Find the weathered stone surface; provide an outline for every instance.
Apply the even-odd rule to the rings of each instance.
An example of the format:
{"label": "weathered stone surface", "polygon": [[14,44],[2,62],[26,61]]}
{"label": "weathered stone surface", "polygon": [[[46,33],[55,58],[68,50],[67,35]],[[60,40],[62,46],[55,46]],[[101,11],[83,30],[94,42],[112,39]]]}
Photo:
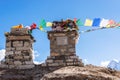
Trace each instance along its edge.
{"label": "weathered stone surface", "polygon": [[33,68],[23,69],[15,69],[15,65],[14,67],[13,65],[14,69],[13,68],[9,69],[1,69],[0,67],[0,80],[119,80],[120,78],[120,73],[119,71],[111,70],[106,68],[100,67],[89,65],[82,67],[75,66],[59,67],[47,67],[39,65],[37,65]]}
{"label": "weathered stone surface", "polygon": [[21,35],[28,34],[28,29],[26,28],[11,28],[11,32],[12,34],[16,34]]}
{"label": "weathered stone surface", "polygon": [[14,61],[14,64],[17,65],[22,65],[22,62],[20,61]]}
{"label": "weathered stone surface", "polygon": [[24,46],[26,47],[29,47],[30,45],[30,43],[28,42],[24,42]]}
{"label": "weathered stone surface", "polygon": [[69,32],[64,31],[58,32],[57,32],[52,31],[48,32],[48,38],[50,41],[50,57],[47,58],[46,62],[46,66],[66,66],[70,65],[70,66],[74,65],[72,66],[76,65],[79,66],[83,66],[84,64],[82,63],[82,59],[81,61],[77,55],[76,57],[75,43],[76,45],[75,41],[78,37],[78,35],[77,31],[67,31]]}
{"label": "weathered stone surface", "polygon": [[71,52],[75,52],[75,48],[69,48],[68,51]]}
{"label": "weathered stone surface", "polygon": [[66,34],[62,33],[55,33],[54,35],[55,37],[62,36],[66,36]]}
{"label": "weathered stone surface", "polygon": [[20,49],[20,51],[23,50],[29,50],[31,48],[29,47],[18,47],[15,49],[19,51]]}
{"label": "weathered stone surface", "polygon": [[59,37],[56,37],[57,43],[57,45],[67,45],[68,44],[68,40],[67,36],[61,37],[57,36]]}
{"label": "weathered stone surface", "polygon": [[21,51],[15,51],[15,54],[21,54]]}
{"label": "weathered stone surface", "polygon": [[55,63],[63,63],[65,61],[61,60],[54,60]]}
{"label": "weathered stone surface", "polygon": [[27,69],[35,67],[35,65],[31,64],[33,65],[21,65],[16,68],[20,69]]}
{"label": "weathered stone surface", "polygon": [[9,36],[8,35],[7,40],[31,40],[31,37],[29,36]]}
{"label": "weathered stone surface", "polygon": [[0,68],[8,68],[8,65],[4,64],[0,64]]}
{"label": "weathered stone surface", "polygon": [[53,63],[53,60],[46,60],[46,63]]}
{"label": "weathered stone surface", "polygon": [[32,58],[33,53],[32,48],[33,50],[32,46],[32,42],[33,44],[34,38],[33,39],[32,35],[28,34],[28,30],[25,28],[21,29],[11,29],[11,31],[6,37],[6,51],[5,60],[4,64],[9,66],[7,67],[10,68],[16,68],[16,69],[20,67],[21,69],[24,68],[24,69],[27,68],[32,68],[33,64],[33,56]]}
{"label": "weathered stone surface", "polygon": [[11,47],[6,47],[6,51],[12,51],[16,49]]}
{"label": "weathered stone surface", "polygon": [[9,42],[6,42],[6,47],[11,47],[11,41],[7,41]]}
{"label": "weathered stone surface", "polygon": [[23,44],[18,44],[20,43],[17,44],[13,44],[13,47],[23,47]]}
{"label": "weathered stone surface", "polygon": [[8,51],[10,52],[5,52],[6,57],[8,55],[13,55],[13,51]]}
{"label": "weathered stone surface", "polygon": [[33,64],[33,61],[25,61],[25,64],[29,64],[27,65]]}
{"label": "weathered stone surface", "polygon": [[14,59],[17,60],[22,60],[23,58],[23,56],[14,56]]}
{"label": "weathered stone surface", "polygon": [[48,64],[48,66],[59,66],[59,63],[51,63],[53,64]]}

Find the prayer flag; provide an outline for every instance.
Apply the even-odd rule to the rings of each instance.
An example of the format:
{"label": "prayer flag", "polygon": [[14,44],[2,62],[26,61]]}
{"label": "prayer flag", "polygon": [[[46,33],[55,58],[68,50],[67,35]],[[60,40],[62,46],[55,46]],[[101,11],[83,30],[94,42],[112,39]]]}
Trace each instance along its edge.
{"label": "prayer flag", "polygon": [[74,22],[76,23],[77,19],[78,18],[74,18]]}
{"label": "prayer flag", "polygon": [[12,27],[13,28],[23,28],[23,25],[21,24],[17,25]]}
{"label": "prayer flag", "polygon": [[84,26],[92,26],[93,21],[89,19],[86,19]]}
{"label": "prayer flag", "polygon": [[95,18],[93,21],[92,27],[93,26],[94,26],[98,27],[100,24],[101,19],[99,18]]}
{"label": "prayer flag", "polygon": [[41,25],[39,28],[42,32],[43,28]]}
{"label": "prayer flag", "polygon": [[46,25],[48,27],[52,26],[52,22],[47,22]]}
{"label": "prayer flag", "polygon": [[109,20],[108,25],[105,27],[109,28],[112,27],[116,25],[116,22],[113,20]]}
{"label": "prayer flag", "polygon": [[44,19],[42,19],[40,23],[40,26],[45,27],[46,25],[46,23]]}
{"label": "prayer flag", "polygon": [[118,23],[114,26],[117,27],[119,27],[120,25],[120,23]]}
{"label": "prayer flag", "polygon": [[107,19],[102,19],[100,25],[100,27],[106,27],[108,24],[109,20]]}
{"label": "prayer flag", "polygon": [[31,30],[36,29],[37,25],[34,23],[30,26],[31,28]]}
{"label": "prayer flag", "polygon": [[77,25],[79,26],[83,26],[83,24],[79,18],[76,22]]}

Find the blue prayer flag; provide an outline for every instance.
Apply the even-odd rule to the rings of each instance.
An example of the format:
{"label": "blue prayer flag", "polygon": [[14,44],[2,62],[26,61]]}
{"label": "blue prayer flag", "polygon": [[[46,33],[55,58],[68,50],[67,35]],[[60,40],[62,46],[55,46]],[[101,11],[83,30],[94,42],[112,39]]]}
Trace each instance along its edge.
{"label": "blue prayer flag", "polygon": [[99,27],[101,20],[100,18],[95,18],[93,21],[92,27],[93,26]]}

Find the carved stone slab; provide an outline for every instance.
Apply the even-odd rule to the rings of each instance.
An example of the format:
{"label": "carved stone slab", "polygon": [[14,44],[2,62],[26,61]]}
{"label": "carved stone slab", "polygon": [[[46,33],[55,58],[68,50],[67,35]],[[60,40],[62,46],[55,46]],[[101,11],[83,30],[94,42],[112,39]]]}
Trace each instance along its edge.
{"label": "carved stone slab", "polygon": [[68,43],[68,38],[66,37],[56,37],[57,39],[56,38],[57,42],[57,45],[67,45]]}

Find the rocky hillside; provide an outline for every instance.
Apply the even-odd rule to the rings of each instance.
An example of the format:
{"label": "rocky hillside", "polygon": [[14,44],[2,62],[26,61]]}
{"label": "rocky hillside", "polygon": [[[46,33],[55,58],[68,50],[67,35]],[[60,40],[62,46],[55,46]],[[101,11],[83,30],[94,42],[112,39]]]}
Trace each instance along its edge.
{"label": "rocky hillside", "polygon": [[120,80],[120,72],[114,71],[116,70],[111,70],[106,68],[93,66],[92,65],[88,65],[84,67],[71,66],[67,67],[65,67],[61,68],[50,73],[44,75],[44,77],[40,80]]}
{"label": "rocky hillside", "polygon": [[37,65],[39,66],[36,66],[32,69],[24,69],[20,70],[14,69],[0,69],[0,80],[120,80],[120,72],[113,70],[101,67],[99,67],[91,65],[87,65],[83,67],[74,66],[60,67],[42,67],[41,65]]}

